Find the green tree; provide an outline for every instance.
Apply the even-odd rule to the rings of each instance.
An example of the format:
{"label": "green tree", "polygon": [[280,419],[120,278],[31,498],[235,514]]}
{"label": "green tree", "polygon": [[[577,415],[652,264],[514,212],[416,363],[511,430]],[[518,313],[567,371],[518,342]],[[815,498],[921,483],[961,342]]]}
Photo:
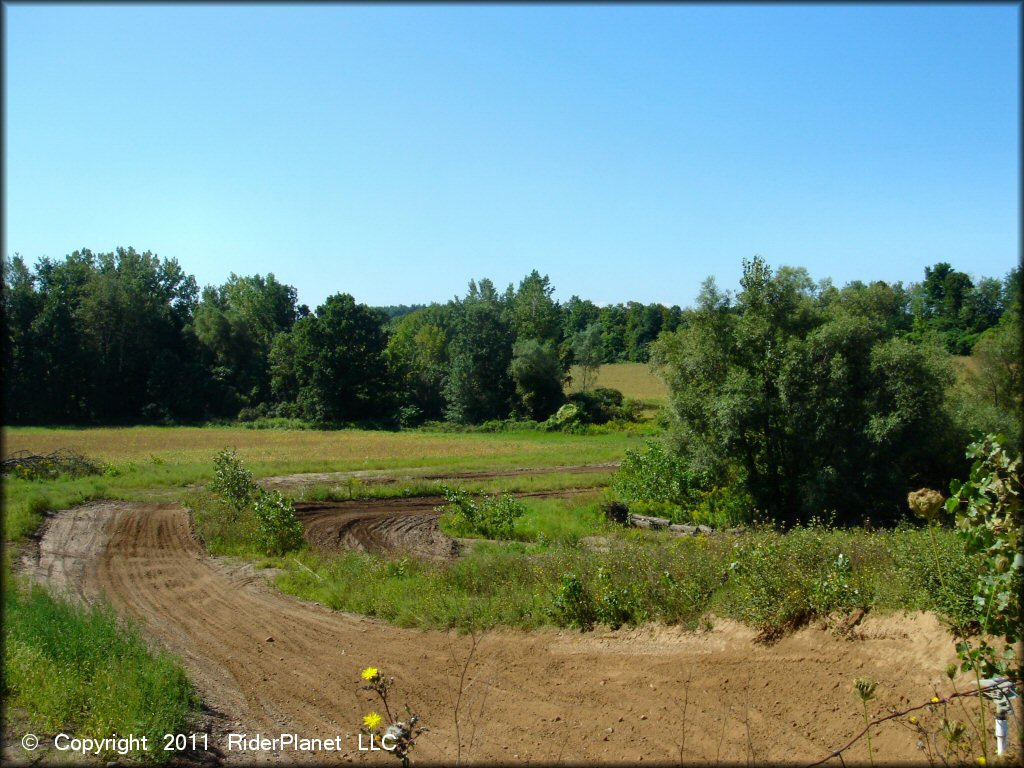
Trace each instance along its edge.
{"label": "green tree", "polygon": [[415,409],[416,419],[438,419],[443,417],[445,404],[444,392],[449,362],[448,351],[454,319],[451,307],[434,304],[404,315],[398,322],[388,341],[388,353],[392,368],[399,381],[400,397],[403,407]]}
{"label": "green tree", "polygon": [[274,338],[292,327],[299,314],[295,289],[277,281],[273,274],[242,277],[232,273],[226,283],[218,288],[208,287],[203,292],[203,299],[195,311],[194,327],[196,335],[206,349],[213,375],[222,384],[221,403],[226,415],[234,415],[240,407],[250,407],[269,402],[272,397],[271,385],[270,354]]}
{"label": "green tree", "polygon": [[[449,354],[450,362],[445,391],[448,418],[458,423],[479,423],[485,420],[503,418],[508,415],[515,396],[515,386],[510,374],[513,335],[504,318],[502,307],[493,292],[474,292],[475,285],[471,283],[470,294],[459,308]],[[481,281],[485,286],[490,281]]]}
{"label": "green tree", "polygon": [[885,289],[865,297],[863,285],[851,288],[846,297],[815,285],[803,270],[781,268],[775,273],[759,258],[746,262],[736,305],[709,280],[702,289],[697,308],[687,315],[675,333],[662,335],[653,347],[653,363],[669,384],[673,445],[690,471],[712,485],[724,485],[737,476],[760,510],[782,523],[793,523],[834,510],[840,521],[859,521],[868,513],[875,521],[898,516],[908,488],[941,481],[956,467],[956,436],[944,399],[951,383],[951,362],[943,350],[889,336],[889,324],[874,299],[885,299]]}
{"label": "green tree", "polygon": [[[382,326],[385,318],[365,305],[357,304],[350,294],[333,294],[310,316],[298,320],[293,327],[294,375],[298,410],[303,417],[315,422],[329,424],[384,417],[392,413],[393,395],[385,353],[387,339]],[[286,367],[287,343],[282,341],[276,346],[281,358],[276,359],[280,373]],[[278,380],[279,391],[287,391],[283,377]]]}
{"label": "green tree", "polygon": [[545,420],[561,406],[565,399],[563,389],[563,373],[558,354],[553,341],[549,340],[543,342],[532,338],[518,341],[514,345],[510,371],[515,382],[516,390],[528,416],[537,421]]}
{"label": "green tree", "polygon": [[5,338],[3,348],[4,394],[4,423],[31,423],[41,411],[43,405],[38,396],[39,383],[43,377],[38,351],[39,341],[34,334],[34,324],[41,310],[42,298],[36,289],[36,279],[18,254],[11,259],[3,258],[3,310]]}
{"label": "green tree", "polygon": [[511,326],[516,339],[527,339],[550,340],[556,343],[560,342],[561,322],[561,309],[552,297],[554,290],[547,275],[541,276],[537,270],[533,271],[523,279],[511,300]]}

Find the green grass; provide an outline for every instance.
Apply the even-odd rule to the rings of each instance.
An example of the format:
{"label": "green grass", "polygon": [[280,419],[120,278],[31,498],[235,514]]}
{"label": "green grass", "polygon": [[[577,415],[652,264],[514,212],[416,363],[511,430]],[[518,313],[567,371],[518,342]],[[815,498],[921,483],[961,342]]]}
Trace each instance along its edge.
{"label": "green grass", "polygon": [[167,654],[149,650],[135,627],[119,622],[110,608],[102,607],[83,608],[55,598],[39,587],[18,587],[8,578],[4,593],[4,695],[9,706],[25,711],[28,725],[43,732],[68,731],[79,737],[106,738],[115,733],[149,737],[148,758],[161,762],[172,754],[163,750],[162,734],[181,731],[199,703],[179,663]]}
{"label": "green grass", "polygon": [[[668,401],[668,389],[664,381],[651,371],[646,363],[614,363],[601,365],[595,382],[588,383],[593,387],[606,387],[620,390],[625,398],[639,400],[652,405],[661,405]],[[567,389],[567,393],[578,391],[582,378],[578,367],[574,366],[571,371],[572,383]]]}
{"label": "green grass", "polygon": [[[172,501],[209,482],[213,474],[212,456],[223,447],[237,447],[240,457],[257,478],[295,473],[370,470],[417,473],[436,471],[502,470],[597,463],[619,460],[627,447],[640,445],[641,436],[616,432],[594,435],[570,435],[530,431],[494,434],[375,432],[354,430],[328,431],[258,431],[241,428],[183,428],[137,427],[82,429],[8,428],[3,429],[5,456],[20,450],[43,454],[62,448],[76,451],[107,467],[104,475],[37,481],[5,479],[3,486],[5,541],[22,541],[38,527],[44,510],[66,508],[92,499],[105,498],[145,501]],[[518,492],[604,483],[610,473],[601,476],[556,474],[534,478],[512,477],[478,482],[468,481],[466,486]],[[431,481],[412,481],[412,490],[367,484],[359,492],[369,496],[408,495],[432,489]],[[345,498],[349,489],[342,487],[338,496]],[[311,490],[305,498],[316,498]]]}
{"label": "green grass", "polygon": [[153,427],[66,429],[6,427],[3,431],[5,456],[21,450],[45,454],[61,448],[71,449],[93,460],[140,469],[148,465],[207,478],[212,474],[212,455],[222,447],[237,448],[238,456],[257,477],[291,473],[379,469],[384,470],[443,467],[447,471],[508,469],[596,463],[619,460],[625,448],[642,443],[640,436],[614,431],[589,436],[529,430],[493,433],[450,433],[411,431],[393,432],[352,430],[326,431],[290,430],[254,430],[237,427]]}
{"label": "green grass", "polygon": [[[926,530],[903,528],[891,531],[835,530],[816,525],[783,533],[767,529],[702,537],[672,537],[660,532],[610,529],[598,518],[597,506],[592,502],[560,509],[556,503],[537,505],[517,523],[517,534],[534,542],[482,542],[451,566],[351,552],[330,555],[308,552],[278,562],[285,571],[276,578],[281,590],[341,610],[377,616],[402,626],[485,628],[501,625],[528,629],[544,625],[562,626],[639,624],[647,620],[696,627],[710,614],[737,619],[771,636],[797,627],[815,618],[860,607],[882,611],[927,610],[961,623],[970,622],[970,587],[980,564],[965,554],[961,540],[950,530],[938,531],[939,552],[948,592],[936,587],[935,562]],[[604,551],[590,551],[578,542],[583,534],[602,534],[607,544]],[[558,523],[552,521],[575,515],[581,519]]]}

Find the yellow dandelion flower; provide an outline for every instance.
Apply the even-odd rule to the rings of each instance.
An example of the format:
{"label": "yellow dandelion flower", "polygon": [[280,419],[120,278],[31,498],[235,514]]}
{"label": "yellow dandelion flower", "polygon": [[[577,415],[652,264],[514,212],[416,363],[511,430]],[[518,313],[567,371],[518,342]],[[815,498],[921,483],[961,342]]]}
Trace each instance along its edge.
{"label": "yellow dandelion flower", "polygon": [[918,718],[915,716],[910,716],[909,721],[911,724],[915,724],[915,726],[918,722]]}
{"label": "yellow dandelion flower", "polygon": [[933,696],[931,700],[932,703],[939,703],[940,701],[939,697],[935,696]]}
{"label": "yellow dandelion flower", "polygon": [[382,718],[377,712],[372,712],[364,716],[363,721],[364,726],[371,731],[376,730],[382,722]]}
{"label": "yellow dandelion flower", "polygon": [[368,667],[362,671],[361,676],[363,680],[370,681],[376,680],[380,676],[379,669],[375,667]]}

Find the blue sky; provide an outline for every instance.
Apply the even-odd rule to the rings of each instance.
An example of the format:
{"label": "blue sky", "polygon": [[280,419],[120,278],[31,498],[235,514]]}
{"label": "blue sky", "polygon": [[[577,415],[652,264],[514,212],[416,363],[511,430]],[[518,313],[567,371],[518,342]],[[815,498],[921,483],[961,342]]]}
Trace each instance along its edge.
{"label": "blue sky", "polygon": [[81,247],[104,252],[122,244],[177,259],[202,284],[221,284],[230,274],[274,273],[312,307],[342,290],[369,304],[425,303],[464,294],[468,279],[488,276],[501,288],[535,269],[549,275],[561,301],[574,294],[602,303],[633,300],[690,306],[704,277],[714,274],[723,288],[735,288],[743,259],[760,253],[772,265],[806,266],[814,278],[920,281],[925,266],[944,260],[971,274],[1001,277],[1019,261],[1020,8],[1016,5],[597,5],[365,6],[177,5],[101,6],[5,4],[5,254],[60,258]]}

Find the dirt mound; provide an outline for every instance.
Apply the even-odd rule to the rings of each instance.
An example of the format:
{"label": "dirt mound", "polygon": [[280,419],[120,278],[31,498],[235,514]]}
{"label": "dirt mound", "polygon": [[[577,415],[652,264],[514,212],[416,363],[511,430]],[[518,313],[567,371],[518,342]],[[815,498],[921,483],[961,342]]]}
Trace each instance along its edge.
{"label": "dirt mound", "polygon": [[[861,730],[861,714],[850,687],[857,676],[868,675],[879,681],[875,710],[928,700],[934,690],[945,690],[943,668],[955,655],[951,638],[931,615],[866,617],[851,638],[839,638],[824,628],[806,628],[770,646],[754,644],[749,628],[720,620],[706,633],[661,627],[589,633],[496,631],[474,638],[444,632],[407,630],[287,598],[240,569],[230,569],[205,555],[193,535],[187,513],[177,506],[117,502],[59,514],[50,521],[39,550],[61,559],[50,543],[82,537],[95,543],[74,555],[82,595],[101,590],[123,613],[138,617],[153,636],[181,655],[205,700],[234,732],[341,737],[346,749],[335,753],[245,753],[223,750],[226,763],[369,760],[390,765],[389,757],[358,752],[357,729],[363,715],[378,705],[359,686],[359,670],[371,664],[398,678],[391,697],[394,704],[409,703],[430,729],[416,746],[416,762],[649,762],[808,762],[820,759]],[[892,722],[878,729],[872,741],[886,762],[926,762],[911,732]],[[39,565],[42,576],[71,572]],[[861,743],[847,759],[867,758]]]}

